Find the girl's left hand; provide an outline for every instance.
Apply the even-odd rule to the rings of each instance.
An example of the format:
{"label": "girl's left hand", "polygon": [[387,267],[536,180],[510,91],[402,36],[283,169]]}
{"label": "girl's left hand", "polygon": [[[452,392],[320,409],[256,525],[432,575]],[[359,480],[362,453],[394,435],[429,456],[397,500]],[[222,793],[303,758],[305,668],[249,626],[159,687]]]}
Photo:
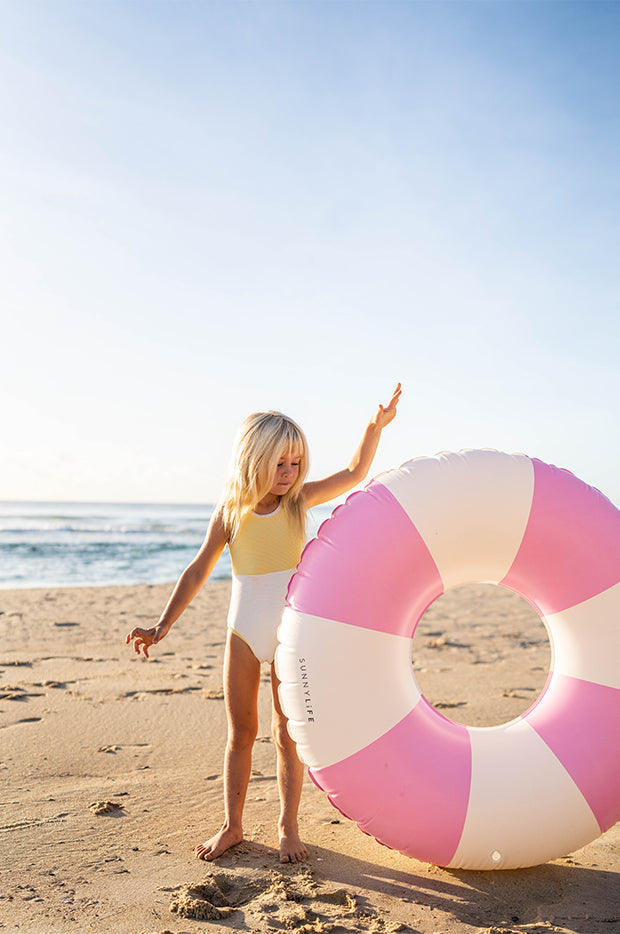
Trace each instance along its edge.
{"label": "girl's left hand", "polygon": [[382,429],[392,421],[396,414],[396,408],[402,392],[401,383],[399,382],[387,406],[380,405],[378,410],[372,421],[378,427]]}

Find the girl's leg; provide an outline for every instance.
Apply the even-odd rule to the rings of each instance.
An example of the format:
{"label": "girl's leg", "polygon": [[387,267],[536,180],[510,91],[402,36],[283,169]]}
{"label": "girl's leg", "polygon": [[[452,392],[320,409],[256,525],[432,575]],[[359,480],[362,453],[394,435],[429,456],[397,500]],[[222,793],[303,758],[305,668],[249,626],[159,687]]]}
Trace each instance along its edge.
{"label": "girl's leg", "polygon": [[277,772],[281,809],[278,826],[280,845],[280,862],[297,862],[307,858],[309,854],[299,837],[297,817],[303,781],[304,767],[297,755],[296,747],[287,730],[287,720],[281,708],[277,690],[279,683],[273,663],[271,669],[271,677],[273,700],[273,735],[277,752]]}
{"label": "girl's leg", "polygon": [[213,860],[229,848],[243,840],[242,814],[251,771],[251,758],[258,727],[257,699],[260,676],[260,664],[247,644],[229,629],[224,662],[224,690],[228,722],[228,737],[224,765],[224,795],[225,817],[224,822],[218,833],[195,849],[195,855],[200,859]]}

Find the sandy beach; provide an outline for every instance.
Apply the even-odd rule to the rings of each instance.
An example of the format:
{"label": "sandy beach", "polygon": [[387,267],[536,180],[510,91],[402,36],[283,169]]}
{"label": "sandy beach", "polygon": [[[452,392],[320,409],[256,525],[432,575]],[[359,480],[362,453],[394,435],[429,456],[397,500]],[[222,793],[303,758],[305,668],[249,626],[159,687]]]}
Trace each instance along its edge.
{"label": "sandy beach", "polygon": [[[488,873],[444,870],[387,850],[343,818],[306,777],[299,824],[311,858],[298,866],[281,866],[277,860],[275,755],[270,736],[270,692],[268,666],[264,666],[260,694],[260,724],[246,809],[246,841],[210,865],[193,859],[193,848],[218,828],[222,818],[222,760],[226,731],[221,675],[229,583],[208,584],[147,663],[124,645],[125,634],[136,625],[153,625],[170,593],[169,585],[0,591],[0,928],[1,932],[133,934],[297,930],[308,932],[350,931],[491,934],[566,932],[609,934],[620,929],[620,823],[591,844],[567,857],[531,869]],[[545,629],[535,613],[516,595],[479,584],[443,596],[425,616],[413,643],[413,661],[419,683],[430,701],[452,718],[477,726],[503,722],[529,708],[546,681],[550,654]]]}

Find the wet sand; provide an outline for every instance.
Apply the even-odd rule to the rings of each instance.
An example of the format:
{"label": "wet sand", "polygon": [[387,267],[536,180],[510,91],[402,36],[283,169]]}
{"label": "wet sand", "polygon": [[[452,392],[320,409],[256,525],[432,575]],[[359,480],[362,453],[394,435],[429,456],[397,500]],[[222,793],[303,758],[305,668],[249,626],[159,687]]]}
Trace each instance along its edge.
{"label": "wet sand", "polygon": [[[246,841],[210,865],[193,859],[193,848],[218,828],[222,818],[222,761],[226,732],[221,673],[229,583],[208,584],[147,663],[124,645],[125,634],[136,625],[152,626],[170,593],[169,586],[0,591],[0,928],[1,932],[127,934],[300,930],[306,932],[350,931],[491,934],[566,932],[609,934],[620,930],[620,824],[578,852],[532,869],[489,873],[445,870],[416,861],[378,845],[333,809],[324,795],[306,777],[299,824],[311,858],[299,866],[282,866],[277,860],[275,755],[270,736],[269,668],[264,665],[259,700],[259,728],[245,818]],[[511,719],[532,704],[546,681],[550,654],[544,626],[524,600],[499,589],[472,584],[442,597],[423,618],[412,645],[416,677],[429,700],[453,719],[481,727]]]}

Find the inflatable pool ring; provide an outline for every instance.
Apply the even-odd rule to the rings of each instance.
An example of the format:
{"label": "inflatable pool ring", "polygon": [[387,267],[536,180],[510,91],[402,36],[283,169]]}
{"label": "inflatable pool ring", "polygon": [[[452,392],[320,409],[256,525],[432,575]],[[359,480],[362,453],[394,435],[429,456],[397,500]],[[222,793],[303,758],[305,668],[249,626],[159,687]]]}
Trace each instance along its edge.
{"label": "inflatable pool ring", "polygon": [[[568,472],[528,457],[489,450],[472,450],[413,460],[379,477],[335,510],[306,549],[291,585],[280,629],[276,660],[282,704],[293,737],[314,781],[341,812],[382,843],[412,857],[446,867],[480,869],[528,867],[567,854],[593,840],[620,818],[620,513],[603,495]],[[549,679],[537,702],[519,718],[496,727],[472,728],[451,721],[428,704],[416,684],[411,661],[411,640],[418,621],[429,605],[447,589],[469,582],[492,582],[519,593],[537,609],[548,631],[553,653]]]}

